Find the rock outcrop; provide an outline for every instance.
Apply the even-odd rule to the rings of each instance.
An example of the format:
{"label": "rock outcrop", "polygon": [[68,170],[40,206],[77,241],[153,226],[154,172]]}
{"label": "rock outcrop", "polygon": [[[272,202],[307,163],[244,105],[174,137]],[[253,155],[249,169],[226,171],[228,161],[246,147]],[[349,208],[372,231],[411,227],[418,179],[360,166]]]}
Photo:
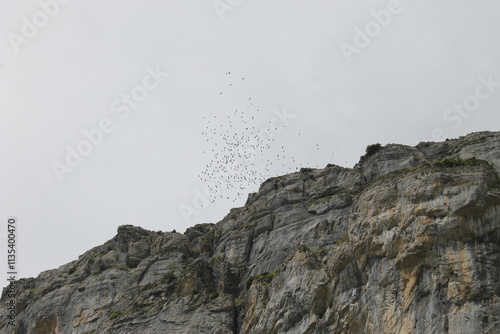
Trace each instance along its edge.
{"label": "rock outcrop", "polygon": [[500,132],[481,132],[440,143],[426,142],[413,147],[393,144],[374,148],[352,169],[329,165],[323,169],[309,169],[265,181],[257,193],[250,194],[245,207],[233,209],[218,224],[200,224],[187,229],[185,233],[147,231],[135,226],[120,226],[116,236],[104,244],[88,251],[73,262],[18,282],[16,328],[7,325],[6,288],[2,294],[0,312],[0,332],[22,334],[62,333],[66,334],[249,333],[498,333],[500,324]]}

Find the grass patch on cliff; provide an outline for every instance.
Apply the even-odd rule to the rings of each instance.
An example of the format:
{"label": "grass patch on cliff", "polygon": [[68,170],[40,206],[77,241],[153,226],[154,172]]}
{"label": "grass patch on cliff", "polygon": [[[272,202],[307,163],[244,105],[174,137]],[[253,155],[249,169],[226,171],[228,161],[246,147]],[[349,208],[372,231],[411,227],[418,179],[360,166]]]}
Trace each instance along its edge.
{"label": "grass patch on cliff", "polygon": [[76,272],[77,268],[77,265],[76,264],[74,265],[68,270],[68,274],[71,275]]}
{"label": "grass patch on cliff", "polygon": [[177,277],[174,272],[173,270],[169,270],[164,276],[161,281],[163,283],[170,284],[177,279]]}
{"label": "grass patch on cliff", "polygon": [[298,250],[302,252],[306,252],[311,250],[310,249],[308,246],[302,244],[298,246],[297,249]]}
{"label": "grass patch on cliff", "polygon": [[408,170],[402,170],[404,171],[399,171],[382,175],[372,180],[367,184],[366,188],[370,187],[375,184],[383,180],[385,180],[396,177],[401,175],[407,171],[410,171]]}
{"label": "grass patch on cliff", "polygon": [[[367,184],[366,188],[370,187],[371,186],[380,181],[400,176],[423,168],[429,166],[429,164],[427,163],[423,163],[416,166],[406,169],[382,175],[372,180]],[[359,195],[362,191],[360,192],[355,195]]]}
{"label": "grass patch on cliff", "polygon": [[154,305],[145,303],[135,303],[130,309],[131,312],[146,312],[150,310]]}
{"label": "grass patch on cliff", "polygon": [[235,298],[234,301],[235,306],[238,307],[242,305],[246,302],[246,299]]}
{"label": "grass patch on cliff", "polygon": [[247,289],[251,286],[253,282],[260,282],[266,284],[270,283],[274,277],[276,275],[273,273],[265,272],[255,276],[252,276],[247,280],[246,285]]}
{"label": "grass patch on cliff", "polygon": [[96,260],[95,258],[91,258],[89,261],[89,264],[92,264],[98,261],[98,265],[97,270],[92,274],[95,275],[99,275],[108,269],[112,268],[111,267],[106,265],[101,261],[101,257],[100,257]]}
{"label": "grass patch on cliff", "polygon": [[224,254],[221,253],[221,254],[216,255],[212,257],[212,260],[216,263],[220,263],[224,261]]}
{"label": "grass patch on cliff", "polygon": [[465,160],[463,160],[459,157],[455,157],[457,158],[449,158],[441,160],[437,162],[433,163],[433,166],[442,167],[448,167],[471,166],[479,166],[485,164],[485,163],[489,165],[487,161],[479,159],[473,158]]}
{"label": "grass patch on cliff", "polygon": [[97,270],[93,275],[99,275],[104,272],[108,270],[114,269],[121,270],[127,270],[130,268],[123,266],[108,266],[101,262]]}
{"label": "grass patch on cliff", "polygon": [[347,232],[346,232],[340,236],[336,243],[338,245],[340,245],[348,241],[349,237]]}
{"label": "grass patch on cliff", "polygon": [[217,298],[219,297],[219,293],[216,291],[212,291],[208,293],[208,297],[212,300]]}
{"label": "grass patch on cliff", "polygon": [[326,255],[327,251],[326,249],[311,249],[311,252],[316,255],[317,254],[322,256]]}
{"label": "grass patch on cliff", "polygon": [[463,160],[458,157],[453,158],[449,158],[436,161],[431,164],[425,163],[407,169],[386,174],[380,176],[372,180],[367,184],[366,188],[371,186],[380,181],[392,178],[403,175],[410,172],[429,166],[435,170],[432,171],[437,171],[436,168],[454,168],[464,166],[480,166],[485,164],[490,165],[487,161],[479,159],[474,158]]}
{"label": "grass patch on cliff", "polygon": [[154,286],[154,284],[152,283],[147,283],[147,284],[140,286],[139,291],[142,292],[152,289]]}
{"label": "grass patch on cliff", "polygon": [[96,259],[96,255],[92,255],[88,260],[88,264],[91,265],[95,263]]}
{"label": "grass patch on cliff", "polygon": [[123,314],[126,313],[122,310],[118,310],[114,312],[109,316],[110,321],[111,320],[113,320],[119,317]]}

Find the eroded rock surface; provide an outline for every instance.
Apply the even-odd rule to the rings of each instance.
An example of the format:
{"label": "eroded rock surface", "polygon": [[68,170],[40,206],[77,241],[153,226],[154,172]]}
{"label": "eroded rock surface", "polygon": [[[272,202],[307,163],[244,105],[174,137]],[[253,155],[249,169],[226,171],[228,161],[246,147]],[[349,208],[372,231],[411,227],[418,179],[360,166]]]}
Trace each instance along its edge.
{"label": "eroded rock surface", "polygon": [[[481,132],[440,143],[421,143],[415,147],[391,144],[363,157],[353,169],[330,165],[323,169],[303,169],[299,172],[266,180],[257,194],[250,194],[245,207],[233,209],[218,224],[201,224],[191,227],[184,233],[147,231],[135,226],[119,226],[117,235],[103,245],[93,248],[71,263],[19,282],[17,328],[7,325],[7,311],[5,305],[0,306],[0,332],[22,334],[62,333],[66,334],[209,333],[498,333],[500,324],[500,132]],[[8,301],[4,290],[1,303]]]}

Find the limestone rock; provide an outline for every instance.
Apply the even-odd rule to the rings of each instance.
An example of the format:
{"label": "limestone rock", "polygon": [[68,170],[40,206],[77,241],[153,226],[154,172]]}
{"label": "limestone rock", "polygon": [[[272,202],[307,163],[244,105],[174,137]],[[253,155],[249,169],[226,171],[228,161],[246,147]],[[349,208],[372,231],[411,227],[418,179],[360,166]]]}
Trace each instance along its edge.
{"label": "limestone rock", "polygon": [[323,169],[304,168],[299,172],[269,179],[262,184],[258,192],[250,195],[244,207],[232,209],[219,223],[194,225],[184,233],[148,231],[131,225],[119,226],[117,235],[103,245],[91,249],[70,263],[42,273],[36,278],[21,279],[18,283],[16,328],[8,325],[6,304],[9,300],[5,287],[0,302],[0,332],[10,334],[61,333],[65,334],[190,333],[461,333],[497,333],[500,324],[500,132],[481,132],[439,143],[421,143],[414,147],[390,144],[367,153],[353,169],[330,165]]}

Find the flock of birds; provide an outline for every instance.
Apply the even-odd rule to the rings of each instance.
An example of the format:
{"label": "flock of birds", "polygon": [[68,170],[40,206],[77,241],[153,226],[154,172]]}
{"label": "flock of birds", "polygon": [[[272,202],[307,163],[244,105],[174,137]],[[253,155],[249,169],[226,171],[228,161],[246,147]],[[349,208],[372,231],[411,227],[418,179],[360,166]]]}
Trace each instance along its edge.
{"label": "flock of birds", "polygon": [[[270,129],[273,124],[272,117],[268,115],[269,122],[262,121],[264,113],[252,103],[252,97],[248,97],[245,103],[237,109],[223,116],[218,115],[204,116],[204,128],[202,134],[205,145],[203,151],[208,161],[198,177],[202,182],[213,187],[210,197],[212,204],[219,198],[236,202],[250,192],[250,188],[254,188],[272,176],[298,171],[300,165],[304,166],[308,163],[301,163],[285,145],[279,144],[280,128]],[[266,135],[266,127],[274,135]],[[320,145],[316,144],[315,150],[320,152]],[[230,76],[232,72],[226,72],[225,75]],[[235,86],[229,81],[228,86]],[[222,90],[218,95],[223,95]],[[241,81],[246,80],[242,76]]]}

